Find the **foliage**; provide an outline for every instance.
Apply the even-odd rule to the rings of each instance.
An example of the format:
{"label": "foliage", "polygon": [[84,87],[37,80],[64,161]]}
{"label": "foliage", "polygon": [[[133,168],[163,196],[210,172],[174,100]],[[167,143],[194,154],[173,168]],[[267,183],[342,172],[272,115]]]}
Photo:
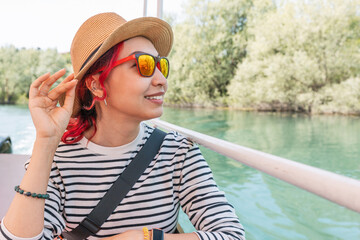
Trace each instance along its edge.
{"label": "foliage", "polygon": [[192,0],[186,8],[187,16],[184,22],[174,26],[175,40],[173,51],[170,57],[172,65],[171,76],[169,80],[169,86],[168,99],[171,103],[186,104],[200,104],[202,105],[223,99],[227,96],[227,87],[234,74],[237,65],[245,55],[246,40],[243,34],[246,30],[247,11],[251,1],[243,0],[225,0],[221,1],[201,0],[200,1]]}
{"label": "foliage", "polygon": [[[326,109],[335,108],[331,111],[345,113],[358,112],[360,108],[360,92],[354,92],[353,87],[358,86],[358,79],[353,78],[360,75],[360,35],[359,0],[350,1],[334,0],[321,1],[317,0],[309,1],[285,2],[276,8],[269,8],[269,4],[264,4],[265,0],[255,1],[249,18],[248,27],[249,38],[246,58],[238,67],[234,78],[228,87],[231,105],[239,107],[250,107],[266,110],[286,110],[312,112],[322,112]],[[347,98],[340,97],[346,94]]]}
{"label": "foliage", "polygon": [[[180,22],[172,16],[167,18],[173,26],[175,36],[174,47],[169,57],[171,61],[171,72],[168,82],[169,86],[166,98],[168,104],[192,106],[226,106],[230,107],[272,111],[296,111],[316,113],[335,113],[360,114],[360,0],[194,0],[189,0],[186,10],[186,16]],[[69,53],[59,54],[55,49],[17,49],[13,46],[0,47],[0,103],[22,101],[27,97],[30,84],[38,76],[46,72],[53,72],[64,67],[71,69]]]}
{"label": "foliage", "polygon": [[8,46],[0,48],[0,103],[15,103],[19,98],[23,102],[24,96],[28,97],[29,88],[31,83],[39,76],[47,72],[54,72],[65,67],[70,70],[70,60],[68,54],[60,54],[54,49],[40,50],[42,49],[18,49],[13,46]]}
{"label": "foliage", "polygon": [[315,100],[314,112],[325,113],[336,113],[349,114],[360,115],[360,78],[350,78],[341,82],[342,83],[327,86],[322,89],[320,93]]}

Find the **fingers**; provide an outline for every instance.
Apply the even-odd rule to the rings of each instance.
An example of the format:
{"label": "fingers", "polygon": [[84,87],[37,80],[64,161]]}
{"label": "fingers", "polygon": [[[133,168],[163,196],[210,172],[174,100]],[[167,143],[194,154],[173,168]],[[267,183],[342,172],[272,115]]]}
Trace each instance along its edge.
{"label": "fingers", "polygon": [[69,78],[68,76],[67,81],[66,83],[65,80],[55,88],[50,91],[47,96],[52,100],[55,101],[55,100],[57,101],[60,96],[61,95],[66,92],[66,96],[68,95],[68,91],[72,89],[77,84],[77,80],[72,78],[74,77],[73,75]]}
{"label": "fingers", "polygon": [[61,86],[69,82],[74,79],[74,74],[73,73],[71,74],[64,79],[57,87]]}
{"label": "fingers", "polygon": [[[40,92],[43,95],[47,95],[47,93],[53,84],[55,82],[66,73],[66,69],[62,69],[52,75],[49,73],[44,74],[38,78],[31,84],[29,94],[29,98],[33,98],[37,96]],[[71,75],[67,76],[70,77]]]}
{"label": "fingers", "polygon": [[42,83],[39,89],[41,94],[46,95],[49,91],[52,85],[60,78],[66,73],[66,69],[62,69],[58,71],[51,76]]}
{"label": "fingers", "polygon": [[38,92],[38,88],[40,87],[42,83],[50,77],[50,73],[45,73],[47,74],[44,74],[35,80],[30,86],[29,94],[29,98],[35,97],[36,96]]}
{"label": "fingers", "polygon": [[[52,75],[49,73],[44,74],[38,78],[31,84],[29,94],[29,99],[32,98],[36,97],[38,95],[47,96],[52,100],[56,100],[58,96],[57,97],[57,94],[48,95],[52,92],[51,91],[49,92],[50,89],[53,84],[60,78],[64,75],[66,71],[65,69],[62,69]],[[72,73],[63,80],[58,86],[63,85],[69,82],[74,79],[74,74]],[[66,87],[61,89],[63,94],[68,88]]]}
{"label": "fingers", "polygon": [[74,73],[71,74],[64,79],[61,83],[61,84],[64,83],[68,82],[74,79]]}
{"label": "fingers", "polygon": [[60,96],[65,93],[66,94],[65,98],[64,107],[67,111],[71,113],[74,102],[76,85],[78,81],[74,78],[74,74],[71,74],[64,79],[58,86],[51,90],[50,89],[53,84],[60,78],[64,75],[66,71],[65,69],[62,69],[52,75],[49,73],[44,74],[38,78],[31,84],[29,94],[29,98],[41,97],[45,97],[47,102],[50,100],[49,104],[53,104],[55,106]]}
{"label": "fingers", "polygon": [[[76,85],[78,81],[79,80],[75,79],[68,83],[72,83],[73,84],[72,88],[69,89],[66,93],[65,99],[63,107],[69,112],[72,113],[73,109],[74,101],[75,97],[75,93]],[[73,83],[74,82],[76,83]]]}

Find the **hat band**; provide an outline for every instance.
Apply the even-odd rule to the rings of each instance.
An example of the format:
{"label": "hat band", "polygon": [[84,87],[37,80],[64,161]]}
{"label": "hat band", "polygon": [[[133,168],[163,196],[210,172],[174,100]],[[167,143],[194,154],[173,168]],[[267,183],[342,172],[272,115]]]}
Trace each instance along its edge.
{"label": "hat band", "polygon": [[102,45],[101,43],[89,56],[82,65],[79,71],[79,73],[90,60],[92,58]]}

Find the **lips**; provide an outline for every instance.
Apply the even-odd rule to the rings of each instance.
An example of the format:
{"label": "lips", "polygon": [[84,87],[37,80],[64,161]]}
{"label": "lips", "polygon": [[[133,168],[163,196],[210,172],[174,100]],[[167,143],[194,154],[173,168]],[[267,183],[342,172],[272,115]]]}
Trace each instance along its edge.
{"label": "lips", "polygon": [[153,100],[163,100],[163,96],[145,96],[146,99]]}
{"label": "lips", "polygon": [[145,96],[145,99],[152,100],[160,100],[162,101],[164,97],[164,92],[159,92],[157,93],[156,93]]}

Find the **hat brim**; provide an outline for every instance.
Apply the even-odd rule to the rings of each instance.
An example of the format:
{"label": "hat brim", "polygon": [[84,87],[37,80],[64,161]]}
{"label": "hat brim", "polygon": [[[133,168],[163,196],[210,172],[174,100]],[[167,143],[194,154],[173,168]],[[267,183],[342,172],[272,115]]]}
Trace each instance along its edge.
{"label": "hat brim", "polygon": [[[81,81],[84,76],[90,67],[105,53],[111,48],[117,44],[121,42],[129,39],[134,37],[141,36],[146,38],[152,42],[155,48],[158,52],[160,56],[168,56],[171,50],[173,42],[173,33],[170,25],[164,21],[158,18],[152,17],[144,17],[131,20],[121,25],[116,29],[109,36],[101,45],[98,49],[75,76],[77,80]],[[73,110],[72,117],[76,117],[80,111],[81,108],[80,101],[76,95],[75,97]],[[63,105],[65,98],[65,93],[59,99],[60,104]]]}
{"label": "hat brim", "polygon": [[158,18],[150,17],[144,17],[142,18],[138,18],[127,22],[118,27],[102,44],[98,50],[91,58],[83,67],[75,77],[76,79],[81,80],[84,75],[87,71],[96,61],[98,59],[111,48],[120,42],[127,40],[134,37],[141,36],[145,37],[152,42],[155,48],[161,56],[167,56],[170,52],[172,46],[173,40],[173,34],[170,25],[164,21]]}

